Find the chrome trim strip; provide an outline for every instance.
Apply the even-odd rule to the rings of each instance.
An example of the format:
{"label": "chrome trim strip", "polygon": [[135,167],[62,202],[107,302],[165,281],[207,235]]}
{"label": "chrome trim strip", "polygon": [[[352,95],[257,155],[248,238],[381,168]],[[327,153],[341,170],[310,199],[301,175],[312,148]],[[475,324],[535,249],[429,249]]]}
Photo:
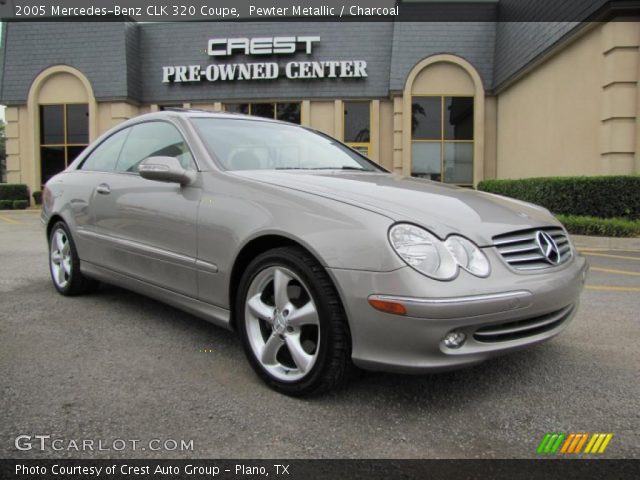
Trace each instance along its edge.
{"label": "chrome trim strip", "polygon": [[403,304],[407,310],[407,316],[422,318],[442,319],[449,318],[462,318],[522,309],[531,305],[533,296],[531,292],[523,290],[509,292],[469,296],[436,298],[424,298],[377,294],[370,295],[368,299],[394,302]]}
{"label": "chrome trim strip", "polygon": [[529,296],[533,295],[529,292],[524,290],[517,291],[501,293],[458,297],[422,298],[420,297],[409,297],[389,295],[371,295],[369,299],[376,299],[385,301],[395,301],[399,303],[437,304],[458,304],[464,302],[471,302],[492,300],[499,299],[518,297],[525,295]]}
{"label": "chrome trim strip", "polygon": [[539,248],[535,245],[531,245],[533,246],[529,246],[520,248],[514,248],[506,250],[501,250],[502,255],[508,255],[512,254],[525,252],[539,250]]}
{"label": "chrome trim strip", "polygon": [[535,261],[539,260],[546,261],[545,257],[541,255],[534,255],[536,256],[529,255],[531,256],[517,257],[510,257],[506,259],[508,263],[512,264],[515,263],[527,262],[531,261]]}
{"label": "chrome trim strip", "polygon": [[196,263],[196,259],[192,257],[145,244],[85,229],[77,229],[77,232],[80,236],[110,243],[114,248],[120,248],[132,253],[159,259],[160,260],[189,267],[195,267]]}
{"label": "chrome trim strip", "polygon": [[493,246],[497,247],[502,245],[506,245],[514,243],[519,243],[527,241],[534,241],[534,237],[532,236],[521,236],[517,237],[512,237],[508,239],[499,240],[495,240],[493,244]]}
{"label": "chrome trim strip", "polygon": [[200,259],[196,259],[195,264],[198,270],[209,273],[218,273],[219,269],[217,265],[214,264]]}

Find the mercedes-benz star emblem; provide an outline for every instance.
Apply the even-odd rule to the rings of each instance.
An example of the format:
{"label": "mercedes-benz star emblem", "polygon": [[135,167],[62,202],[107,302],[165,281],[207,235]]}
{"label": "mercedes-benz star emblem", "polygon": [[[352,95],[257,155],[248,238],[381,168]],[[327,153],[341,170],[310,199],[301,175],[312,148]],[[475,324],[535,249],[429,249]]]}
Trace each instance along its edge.
{"label": "mercedes-benz star emblem", "polygon": [[556,265],[560,263],[561,256],[560,255],[559,249],[553,238],[547,233],[543,231],[538,231],[536,234],[536,241],[539,248],[541,252],[544,256],[547,262],[553,265]]}

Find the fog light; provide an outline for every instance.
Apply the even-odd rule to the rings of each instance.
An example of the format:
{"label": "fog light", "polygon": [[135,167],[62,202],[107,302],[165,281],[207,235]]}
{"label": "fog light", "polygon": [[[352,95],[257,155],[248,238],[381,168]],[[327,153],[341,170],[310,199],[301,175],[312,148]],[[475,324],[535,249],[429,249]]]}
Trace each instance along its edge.
{"label": "fog light", "polygon": [[466,335],[460,331],[455,330],[450,332],[444,337],[443,341],[444,345],[448,348],[455,349],[459,348],[463,345],[466,340]]}

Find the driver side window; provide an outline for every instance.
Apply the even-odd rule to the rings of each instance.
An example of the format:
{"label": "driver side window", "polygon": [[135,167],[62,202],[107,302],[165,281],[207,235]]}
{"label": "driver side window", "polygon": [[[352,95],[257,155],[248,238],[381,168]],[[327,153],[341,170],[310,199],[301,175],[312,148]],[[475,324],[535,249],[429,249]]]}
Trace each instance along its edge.
{"label": "driver side window", "polygon": [[105,140],[93,150],[83,162],[79,169],[83,170],[109,172],[115,170],[116,164],[121,151],[130,129],[124,129],[114,134]]}
{"label": "driver side window", "polygon": [[119,158],[116,168],[116,172],[131,173],[137,173],[139,164],[148,157],[157,156],[163,156],[176,157],[185,170],[196,170],[194,161],[190,151],[180,132],[172,124],[157,121],[142,123],[134,126],[126,141]]}

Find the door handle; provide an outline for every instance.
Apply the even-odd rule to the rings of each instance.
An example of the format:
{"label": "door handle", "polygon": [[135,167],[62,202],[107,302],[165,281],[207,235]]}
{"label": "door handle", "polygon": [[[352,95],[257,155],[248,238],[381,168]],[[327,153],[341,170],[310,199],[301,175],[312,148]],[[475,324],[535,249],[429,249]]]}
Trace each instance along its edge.
{"label": "door handle", "polygon": [[109,185],[105,183],[101,183],[103,184],[99,184],[96,188],[96,192],[100,194],[106,195],[110,193],[111,191]]}

